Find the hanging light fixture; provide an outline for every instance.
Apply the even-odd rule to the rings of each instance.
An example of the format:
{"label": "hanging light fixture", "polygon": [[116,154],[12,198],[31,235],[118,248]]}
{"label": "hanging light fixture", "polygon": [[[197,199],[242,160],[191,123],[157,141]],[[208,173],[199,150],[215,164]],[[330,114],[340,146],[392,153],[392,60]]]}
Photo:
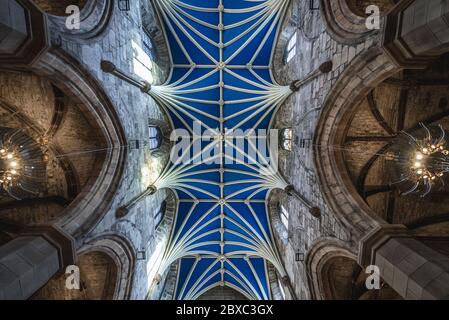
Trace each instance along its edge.
{"label": "hanging light fixture", "polygon": [[0,192],[15,199],[20,200],[32,196],[36,196],[42,189],[46,174],[46,166],[43,160],[43,155],[39,145],[29,136],[22,130],[0,127]]}
{"label": "hanging light fixture", "polygon": [[4,189],[9,189],[14,185],[18,183],[22,170],[20,158],[17,151],[13,149],[13,147],[9,145],[0,146],[0,183]]}
{"label": "hanging light fixture", "polygon": [[441,125],[429,128],[425,124],[421,123],[421,129],[414,134],[404,132],[398,139],[392,148],[395,155],[394,161],[396,164],[393,169],[394,184],[400,185],[400,189],[403,189],[403,195],[418,193],[423,197],[427,196],[437,184],[444,185],[444,178],[449,172],[449,147],[447,143],[447,133]]}

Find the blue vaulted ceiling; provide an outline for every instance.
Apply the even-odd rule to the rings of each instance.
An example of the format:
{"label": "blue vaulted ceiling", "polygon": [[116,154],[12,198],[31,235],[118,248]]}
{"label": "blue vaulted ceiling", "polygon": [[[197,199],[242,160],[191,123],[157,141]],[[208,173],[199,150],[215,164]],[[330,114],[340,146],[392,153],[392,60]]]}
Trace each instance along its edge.
{"label": "blue vaulted ceiling", "polygon": [[[180,264],[175,299],[195,299],[212,287],[225,285],[235,289],[251,299],[270,299],[271,295],[267,275],[267,261],[271,262],[282,275],[283,269],[272,238],[266,203],[269,191],[276,188],[283,188],[287,185],[277,171],[277,165],[265,161],[271,159],[269,151],[262,152],[260,146],[268,136],[258,129],[269,129],[275,112],[280,105],[292,92],[288,87],[280,86],[273,80],[270,67],[279,28],[289,0],[158,0],[154,2],[164,27],[173,67],[168,81],[164,85],[152,87],[150,93],[167,112],[175,129],[183,129],[190,148],[179,155],[182,160],[169,165],[155,183],[156,188],[170,188],[175,191],[179,200],[175,223],[163,261],[164,269],[180,259]],[[243,135],[243,143],[239,144],[229,137],[229,129],[255,130],[258,135],[258,142]],[[197,140],[192,134],[199,122],[200,131],[209,139]]]}

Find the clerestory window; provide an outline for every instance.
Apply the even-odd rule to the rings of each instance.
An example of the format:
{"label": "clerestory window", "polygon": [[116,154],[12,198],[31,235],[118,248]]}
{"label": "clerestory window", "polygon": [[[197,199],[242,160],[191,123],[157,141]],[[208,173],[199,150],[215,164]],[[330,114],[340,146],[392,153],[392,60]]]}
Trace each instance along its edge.
{"label": "clerestory window", "polygon": [[290,62],[295,56],[297,52],[297,32],[295,32],[288,42],[287,45],[285,52],[284,59],[284,61],[286,64]]}

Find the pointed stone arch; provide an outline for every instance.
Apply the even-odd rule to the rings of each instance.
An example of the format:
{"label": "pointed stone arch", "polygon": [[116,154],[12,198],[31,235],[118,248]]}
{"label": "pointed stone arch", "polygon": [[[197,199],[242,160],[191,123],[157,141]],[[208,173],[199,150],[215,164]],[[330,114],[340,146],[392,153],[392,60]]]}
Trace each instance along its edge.
{"label": "pointed stone arch", "polygon": [[216,286],[216,287],[210,289],[199,296],[197,300],[244,300],[248,299],[247,297],[237,290],[227,286],[223,287]]}
{"label": "pointed stone arch", "polygon": [[308,275],[308,283],[312,299],[317,300],[325,300],[332,296],[332,292],[330,290],[328,280],[323,275],[329,261],[337,257],[349,259],[357,263],[357,254],[350,249],[347,244],[339,240],[330,238],[323,238],[317,240],[312,247],[307,255],[305,260],[306,272]]}
{"label": "pointed stone arch", "polygon": [[114,300],[125,300],[130,299],[130,294],[132,285],[135,261],[136,259],[134,250],[131,244],[125,238],[112,234],[102,234],[86,241],[77,254],[80,256],[87,253],[94,252],[101,252],[105,254],[114,262],[116,269],[116,276],[113,287],[114,289],[111,298]]}
{"label": "pointed stone arch", "polygon": [[321,189],[329,205],[333,210],[336,216],[348,230],[353,230],[354,239],[359,239],[367,232],[383,222],[372,211],[358,195],[346,171],[344,160],[338,150],[332,146],[340,146],[343,133],[342,124],[350,120],[350,111],[356,108],[358,103],[377,85],[401,70],[380,48],[372,48],[362,53],[348,66],[327,97],[317,127],[313,144],[317,146],[314,150],[314,161]]}
{"label": "pointed stone arch", "polygon": [[78,0],[77,3],[68,3],[70,4],[79,5],[80,11],[80,28],[71,30],[66,27],[67,14],[61,15],[60,8],[57,15],[49,15],[50,27],[52,33],[52,40],[54,44],[59,45],[62,37],[68,37],[69,38],[76,37],[77,41],[88,41],[96,37],[102,36],[107,28],[115,10],[116,1],[110,0]]}
{"label": "pointed stone arch", "polygon": [[81,66],[77,61],[61,50],[53,49],[43,55],[31,66],[31,70],[37,74],[51,79],[55,85],[68,96],[81,102],[80,107],[88,122],[94,123],[105,139],[106,145],[105,159],[98,169],[97,173],[92,176],[84,188],[70,205],[65,209],[64,214],[56,223],[68,233],[77,238],[92,230],[111,206],[111,201],[120,183],[126,159],[127,149],[122,147],[128,144],[124,131],[113,105],[102,88],[90,73]]}
{"label": "pointed stone arch", "polygon": [[134,259],[134,253],[129,243],[124,239],[118,236],[110,234],[105,234],[89,240],[82,247],[77,254],[77,260],[75,264],[79,271],[80,288],[67,288],[67,282],[68,278],[67,274],[59,274],[34,294],[31,299],[38,300],[122,300],[129,299],[129,295],[133,273]]}
{"label": "pointed stone arch", "polygon": [[320,8],[323,19],[326,25],[326,29],[333,39],[340,43],[347,44],[355,44],[360,43],[379,32],[377,30],[369,30],[366,26],[366,17],[360,16],[359,13],[354,11],[348,4],[348,0],[336,0],[332,1],[324,0],[320,0]]}

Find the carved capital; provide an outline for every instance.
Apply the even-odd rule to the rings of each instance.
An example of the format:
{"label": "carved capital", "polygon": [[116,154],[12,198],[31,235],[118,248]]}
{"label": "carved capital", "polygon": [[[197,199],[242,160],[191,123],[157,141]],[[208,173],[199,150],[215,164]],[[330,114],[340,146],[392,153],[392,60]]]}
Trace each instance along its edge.
{"label": "carved capital", "polygon": [[320,208],[315,206],[315,207],[310,208],[309,211],[312,216],[318,219],[321,217],[321,210]]}
{"label": "carved capital", "polygon": [[65,271],[65,267],[75,264],[76,260],[76,255],[75,242],[74,238],[63,231],[62,229],[55,225],[31,225],[22,230],[20,236],[39,236],[44,238],[54,246],[58,251],[59,258],[60,262],[60,267],[59,274],[63,274]]}
{"label": "carved capital", "polygon": [[361,239],[359,250],[359,255],[358,259],[361,266],[367,266],[372,264],[374,260],[376,252],[379,248],[391,238],[404,237],[410,237],[408,230],[404,225],[382,225],[370,232],[365,237]]}

